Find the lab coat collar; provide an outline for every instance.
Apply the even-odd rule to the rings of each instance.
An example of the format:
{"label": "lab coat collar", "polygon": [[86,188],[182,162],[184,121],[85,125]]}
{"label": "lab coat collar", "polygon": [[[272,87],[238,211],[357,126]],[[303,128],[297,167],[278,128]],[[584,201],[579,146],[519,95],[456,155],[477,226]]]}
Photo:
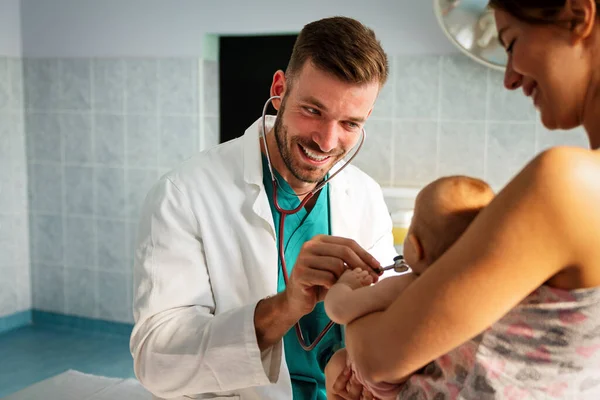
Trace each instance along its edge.
{"label": "lab coat collar", "polygon": [[[247,184],[256,186],[260,189],[252,207],[254,212],[270,224],[273,237],[275,237],[275,231],[270,207],[263,183],[263,173],[260,143],[262,132],[262,119],[260,118],[246,130],[243,139],[243,152],[244,180]],[[330,214],[332,235],[347,236],[351,227],[348,223],[356,213],[352,208],[352,204],[349,200],[351,187],[347,170],[343,170],[329,182],[330,190]],[[266,115],[266,133],[274,126],[276,116]],[[346,161],[341,159],[330,171],[330,175],[337,171]]]}

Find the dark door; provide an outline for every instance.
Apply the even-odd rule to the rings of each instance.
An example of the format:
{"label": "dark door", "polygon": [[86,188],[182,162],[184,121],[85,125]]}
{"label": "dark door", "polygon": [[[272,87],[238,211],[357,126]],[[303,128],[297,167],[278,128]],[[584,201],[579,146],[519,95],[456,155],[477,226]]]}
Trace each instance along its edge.
{"label": "dark door", "polygon": [[[276,36],[225,36],[220,38],[219,49],[219,73],[220,121],[220,142],[222,143],[243,135],[246,129],[260,117],[265,103],[269,97],[273,74],[280,69],[285,71],[290,58],[297,35],[278,35]],[[270,107],[268,113],[275,114],[274,109]]]}

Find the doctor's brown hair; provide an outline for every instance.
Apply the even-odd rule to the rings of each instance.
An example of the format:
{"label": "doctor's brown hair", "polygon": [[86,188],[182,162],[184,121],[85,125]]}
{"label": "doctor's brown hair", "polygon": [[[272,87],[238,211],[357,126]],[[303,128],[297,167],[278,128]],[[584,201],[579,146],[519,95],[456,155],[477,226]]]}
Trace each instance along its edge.
{"label": "doctor's brown hair", "polygon": [[345,82],[359,84],[364,84],[378,81],[381,88],[388,79],[388,61],[387,56],[376,37],[373,30],[365,26],[358,21],[347,17],[330,17],[313,22],[304,26],[297,39],[285,75],[293,80],[294,75],[299,72],[307,61],[311,61],[315,67],[333,75]]}
{"label": "doctor's brown hair", "polygon": [[[514,17],[522,21],[535,24],[549,24],[559,22],[558,17],[560,13],[567,5],[567,0],[490,0],[489,5],[492,8],[502,10],[510,14]],[[595,0],[597,9],[600,8],[600,0]]]}

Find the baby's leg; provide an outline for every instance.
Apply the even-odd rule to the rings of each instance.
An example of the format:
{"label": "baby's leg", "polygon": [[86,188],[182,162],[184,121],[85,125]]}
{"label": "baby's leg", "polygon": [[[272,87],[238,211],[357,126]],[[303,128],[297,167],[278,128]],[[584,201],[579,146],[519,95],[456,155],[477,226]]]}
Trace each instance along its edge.
{"label": "baby's leg", "polygon": [[342,397],[336,395],[333,391],[333,386],[336,380],[346,367],[347,363],[347,353],[345,349],[340,349],[333,355],[328,363],[325,368],[325,375],[327,398],[329,400],[343,400]]}

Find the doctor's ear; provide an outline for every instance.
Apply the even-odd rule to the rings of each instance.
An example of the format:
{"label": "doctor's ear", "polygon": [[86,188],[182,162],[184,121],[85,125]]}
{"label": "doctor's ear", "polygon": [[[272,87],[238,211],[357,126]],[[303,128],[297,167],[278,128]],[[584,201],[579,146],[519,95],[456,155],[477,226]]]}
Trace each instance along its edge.
{"label": "doctor's ear", "polygon": [[284,71],[279,70],[273,75],[273,80],[270,91],[270,97],[276,96],[280,96],[280,99],[275,99],[271,102],[274,108],[279,111],[281,104],[281,99],[284,95],[287,88],[287,82]]}

